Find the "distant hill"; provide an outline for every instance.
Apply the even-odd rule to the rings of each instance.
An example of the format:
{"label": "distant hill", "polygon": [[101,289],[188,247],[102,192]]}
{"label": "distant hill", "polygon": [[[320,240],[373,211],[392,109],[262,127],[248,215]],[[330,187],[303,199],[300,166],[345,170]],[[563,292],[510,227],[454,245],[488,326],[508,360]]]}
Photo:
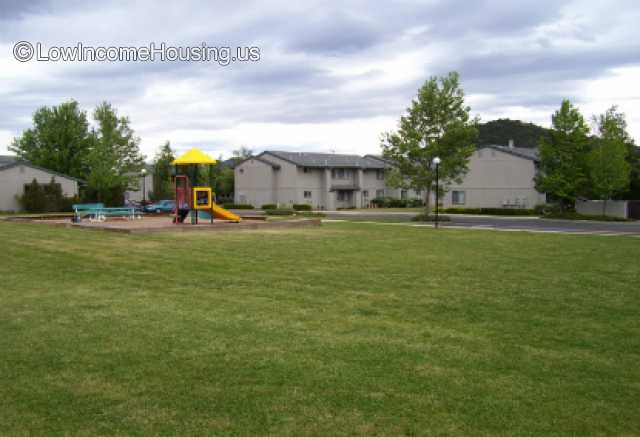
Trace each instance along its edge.
{"label": "distant hill", "polygon": [[509,140],[513,138],[515,146],[520,147],[532,148],[537,147],[540,137],[548,137],[549,133],[549,129],[530,123],[524,123],[518,120],[503,119],[499,119],[483,123],[479,125],[479,132],[478,145],[486,145],[490,144],[503,145],[508,145]]}

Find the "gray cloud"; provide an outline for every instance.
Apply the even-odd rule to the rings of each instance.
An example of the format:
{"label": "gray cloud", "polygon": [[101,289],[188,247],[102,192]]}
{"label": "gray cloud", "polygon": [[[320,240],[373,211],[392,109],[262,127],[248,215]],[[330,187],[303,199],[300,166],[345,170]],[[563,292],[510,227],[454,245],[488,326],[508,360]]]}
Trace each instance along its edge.
{"label": "gray cloud", "polygon": [[[459,70],[467,95],[491,95],[492,108],[478,104],[477,111],[499,112],[500,107],[546,108],[556,106],[562,97],[580,98],[582,82],[609,76],[614,68],[640,65],[639,31],[627,24],[640,17],[636,3],[623,1],[609,8],[607,16],[591,12],[599,3],[586,0],[569,5],[546,0],[468,2],[461,0],[436,2],[406,1],[386,4],[363,1],[339,2],[308,2],[304,4],[252,2],[241,6],[195,0],[186,4],[148,2],[141,4],[115,0],[101,3],[98,10],[73,0],[65,2],[2,0],[0,39],[9,50],[15,41],[32,37],[52,45],[79,41],[118,45],[166,41],[175,45],[214,44],[225,45],[252,44],[262,48],[262,61],[223,67],[215,64],[179,62],[82,64],[78,65],[30,65],[42,73],[42,81],[23,74],[14,61],[3,53],[3,70],[15,72],[0,90],[0,129],[18,133],[36,108],[75,98],[90,112],[96,103],[106,99],[127,110],[144,141],[145,135],[190,130],[209,133],[201,140],[168,137],[174,144],[205,144],[211,141],[226,142],[219,132],[244,123],[334,123],[377,117],[399,117],[422,82],[431,75]],[[402,68],[393,65],[405,57],[413,59]]]}

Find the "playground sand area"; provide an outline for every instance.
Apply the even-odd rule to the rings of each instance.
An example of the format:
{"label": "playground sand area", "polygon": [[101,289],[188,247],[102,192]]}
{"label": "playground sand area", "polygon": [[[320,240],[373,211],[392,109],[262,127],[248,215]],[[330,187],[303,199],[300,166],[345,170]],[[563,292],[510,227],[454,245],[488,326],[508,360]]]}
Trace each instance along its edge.
{"label": "playground sand area", "polygon": [[103,221],[93,221],[85,219],[78,223],[73,223],[70,217],[52,216],[31,216],[29,217],[13,217],[7,220],[63,227],[129,233],[172,232],[201,231],[207,230],[218,231],[276,229],[318,226],[322,223],[319,219],[297,219],[273,221],[269,221],[259,217],[243,217],[243,221],[237,222],[217,219],[212,222],[203,219],[197,224],[184,223],[180,224],[173,224],[171,216],[146,216],[140,219],[131,220],[118,218],[109,218]]}

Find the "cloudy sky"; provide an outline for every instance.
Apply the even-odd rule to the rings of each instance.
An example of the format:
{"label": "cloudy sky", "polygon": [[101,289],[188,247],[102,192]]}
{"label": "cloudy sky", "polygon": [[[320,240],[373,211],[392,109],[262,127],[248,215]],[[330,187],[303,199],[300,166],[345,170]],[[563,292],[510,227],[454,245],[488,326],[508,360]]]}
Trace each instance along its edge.
{"label": "cloudy sky", "polygon": [[[635,1],[525,1],[399,1],[389,2],[355,1],[251,2],[205,1],[139,2],[106,0],[101,2],[0,0],[0,154],[14,137],[30,124],[32,114],[38,107],[75,99],[88,113],[101,101],[108,100],[131,119],[144,153],[151,157],[162,142],[168,140],[180,151],[196,145],[218,156],[244,145],[257,151],[268,148],[355,153],[378,152],[380,133],[393,128],[424,79],[453,70],[459,71],[471,110],[485,121],[503,117],[550,125],[550,116],[564,97],[575,101],[587,117],[615,103],[626,113],[632,135],[640,140],[640,4]],[[220,66],[218,62],[72,62],[16,61],[12,50],[18,41],[42,44],[45,56],[50,47],[73,46],[80,42],[89,47],[148,46],[152,43],[178,47],[201,46],[259,46],[261,60]]]}

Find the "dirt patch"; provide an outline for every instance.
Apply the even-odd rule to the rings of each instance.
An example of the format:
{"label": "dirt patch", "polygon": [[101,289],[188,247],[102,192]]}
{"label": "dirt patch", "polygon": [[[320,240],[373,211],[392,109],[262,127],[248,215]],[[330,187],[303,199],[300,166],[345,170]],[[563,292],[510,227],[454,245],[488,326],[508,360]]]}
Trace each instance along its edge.
{"label": "dirt patch", "polygon": [[244,220],[238,223],[224,220],[215,220],[211,222],[200,223],[195,225],[189,224],[173,224],[171,217],[146,217],[134,220],[113,219],[100,222],[96,221],[84,220],[79,223],[72,223],[69,218],[45,218],[24,217],[12,219],[25,222],[55,226],[99,230],[126,233],[177,232],[200,231],[208,230],[217,231],[250,230],[292,228],[314,226],[319,226],[321,223],[320,219],[298,219],[279,221],[251,220]]}

